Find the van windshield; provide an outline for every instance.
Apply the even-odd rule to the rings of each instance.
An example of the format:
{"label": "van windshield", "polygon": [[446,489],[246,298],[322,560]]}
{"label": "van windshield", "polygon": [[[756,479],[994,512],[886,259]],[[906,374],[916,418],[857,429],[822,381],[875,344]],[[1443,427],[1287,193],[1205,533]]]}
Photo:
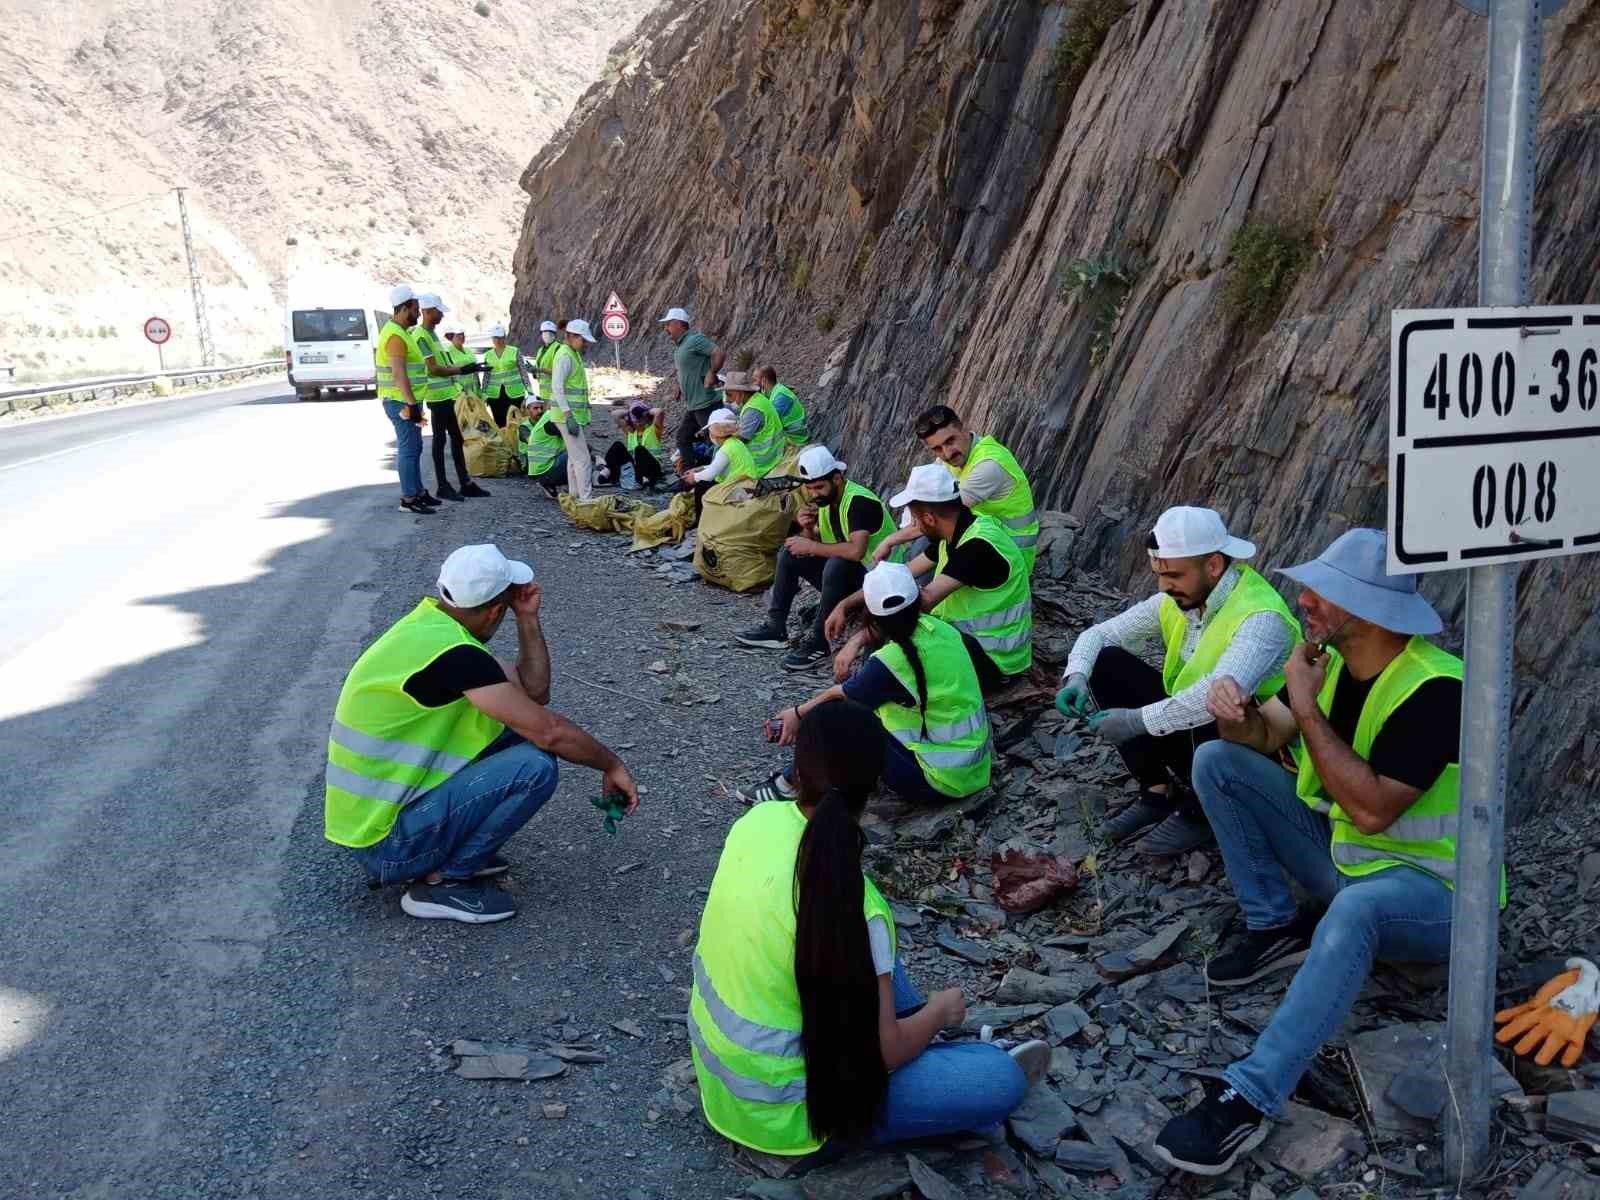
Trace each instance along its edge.
{"label": "van windshield", "polygon": [[362,309],[315,309],[292,311],[291,318],[293,340],[297,342],[308,341],[353,341],[366,339],[369,335],[366,315]]}

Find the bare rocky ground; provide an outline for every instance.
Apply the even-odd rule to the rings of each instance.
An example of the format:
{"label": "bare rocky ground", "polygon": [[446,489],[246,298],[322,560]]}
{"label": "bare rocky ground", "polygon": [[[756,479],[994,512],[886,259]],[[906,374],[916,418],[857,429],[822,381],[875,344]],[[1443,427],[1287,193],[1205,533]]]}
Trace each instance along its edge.
{"label": "bare rocky ground", "polygon": [[[773,654],[739,650],[731,634],[757,617],[759,602],[691,581],[670,548],[629,557],[624,538],[578,531],[524,479],[488,480],[494,495],[426,520],[376,512],[372,520],[411,520],[416,536],[356,590],[376,591],[372,635],[430,590],[438,562],[454,545],[487,539],[531,560],[544,587],[557,707],[621,751],[643,785],[644,804],[613,839],[602,831],[593,773],[569,769],[554,800],[509,845],[517,919],[481,929],[404,918],[395,891],[368,892],[356,867],[320,837],[320,764],[310,764],[272,947],[214,1015],[218,1034],[175,1065],[192,1100],[193,1134],[134,1181],[146,1196],[326,1195],[387,1197],[866,1197],[1207,1195],[1222,1200],[1410,1195],[1450,1186],[1436,1138],[1387,1101],[1394,1026],[1442,1017],[1444,995],[1434,983],[1385,970],[1367,991],[1344,1041],[1330,1048],[1300,1091],[1294,1120],[1230,1175],[1214,1182],[1166,1176],[1146,1148],[1167,1113],[1185,1108],[1200,1075],[1244,1052],[1286,982],[1208,997],[1201,970],[1235,911],[1214,852],[1156,868],[1098,844],[1098,820],[1130,788],[1114,755],[1035,698],[998,716],[1003,768],[984,804],[911,814],[874,806],[870,870],[893,900],[911,974],[925,988],[962,985],[972,1008],[965,1036],[1045,1037],[1057,1048],[1050,1078],[1000,1136],[855,1157],[798,1178],[775,1178],[704,1127],[697,1114],[683,1021],[694,930],[727,826],[745,810],[738,793],[781,763],[759,729],[763,716],[821,686],[820,676],[784,676]],[[1595,869],[1569,879],[1574,831],[1535,824],[1517,839],[1504,985],[1518,1000],[1548,963],[1592,937]],[[1042,848],[1077,863],[1078,886],[1031,916],[1010,915],[995,903],[991,856],[1005,845]],[[1485,1193],[1509,1196],[1547,1160],[1580,1162],[1593,1151],[1544,1133],[1537,1103],[1497,1122],[1498,1162]],[[1060,660],[1076,629],[1124,603],[1091,575],[1040,581],[1041,659]],[[531,1081],[462,1078],[457,1038],[506,1043],[531,1051]],[[1589,1088],[1594,1068],[1523,1076],[1531,1093]],[[1045,540],[1041,574],[1063,574],[1073,530],[1056,522]],[[1550,1176],[1578,1195],[1593,1176]]]}

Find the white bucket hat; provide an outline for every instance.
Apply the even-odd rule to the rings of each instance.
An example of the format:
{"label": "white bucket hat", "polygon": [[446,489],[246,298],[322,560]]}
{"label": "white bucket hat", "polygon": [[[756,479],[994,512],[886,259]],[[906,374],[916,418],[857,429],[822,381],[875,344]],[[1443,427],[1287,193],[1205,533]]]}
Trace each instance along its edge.
{"label": "white bucket hat", "polygon": [[879,616],[891,614],[917,603],[921,592],[909,567],[902,563],[887,561],[879,564],[866,574],[862,587],[863,595],[868,611]]}
{"label": "white bucket hat", "polygon": [[667,312],[665,316],[659,319],[657,323],[662,324],[672,321],[679,321],[687,325],[692,323],[689,313],[682,307],[671,307]]}
{"label": "white bucket hat", "polygon": [[1186,506],[1169,508],[1158,519],[1152,533],[1157,546],[1148,550],[1151,558],[1168,559],[1198,557],[1220,552],[1235,560],[1249,560],[1256,554],[1256,545],[1230,534],[1220,514],[1210,508]]}
{"label": "white bucket hat", "polygon": [[438,582],[439,595],[449,604],[462,608],[470,608],[487,603],[501,594],[508,586],[526,584],[533,580],[533,570],[527,563],[508,559],[495,544],[476,544],[461,547],[450,554],[441,567]]}
{"label": "white bucket hat", "polygon": [[915,501],[934,503],[954,501],[960,498],[959,484],[955,476],[943,464],[933,463],[914,467],[903,490],[891,497],[889,502],[892,507],[900,507]]}
{"label": "white bucket hat", "polygon": [[836,471],[843,472],[847,470],[847,464],[843,461],[836,459],[829,448],[824,445],[817,444],[806,447],[797,458],[797,469],[801,478],[807,481],[814,481],[822,479]]}
{"label": "white bucket hat", "polygon": [[566,330],[567,334],[577,334],[583,338],[589,343],[593,343],[597,340],[594,335],[588,322],[582,319],[573,319],[568,321]]}
{"label": "white bucket hat", "polygon": [[1440,632],[1444,624],[1433,606],[1418,593],[1416,574],[1392,575],[1387,572],[1386,534],[1378,529],[1356,528],[1343,533],[1317,559],[1275,572],[1289,578],[1360,619],[1394,633],[1427,635]]}

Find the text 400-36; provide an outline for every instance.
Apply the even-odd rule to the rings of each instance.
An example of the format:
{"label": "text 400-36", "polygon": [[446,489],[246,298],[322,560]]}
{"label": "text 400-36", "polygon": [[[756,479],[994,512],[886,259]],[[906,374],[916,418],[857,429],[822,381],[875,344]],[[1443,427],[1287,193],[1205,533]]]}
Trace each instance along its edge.
{"label": "text 400-36", "polygon": [[[1438,354],[1423,393],[1422,406],[1444,420],[1452,408],[1469,421],[1481,412],[1486,399],[1494,416],[1510,416],[1517,401],[1518,361],[1509,351],[1499,351],[1486,369],[1482,356],[1472,351],[1459,355],[1453,365],[1448,354]],[[1562,415],[1576,401],[1576,412],[1591,412],[1600,398],[1600,356],[1593,347],[1582,349],[1574,365],[1572,353],[1566,348],[1557,348],[1550,356],[1550,370],[1554,381],[1547,393],[1540,384],[1529,379],[1525,391],[1530,401],[1547,400],[1551,412]]]}

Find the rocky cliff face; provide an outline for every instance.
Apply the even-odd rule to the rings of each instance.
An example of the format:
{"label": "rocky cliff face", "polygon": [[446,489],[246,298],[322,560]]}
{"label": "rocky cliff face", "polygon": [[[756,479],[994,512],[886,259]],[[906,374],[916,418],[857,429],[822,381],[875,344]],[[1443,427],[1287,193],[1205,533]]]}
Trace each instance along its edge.
{"label": "rocky cliff face", "polygon": [[[1083,520],[1074,555],[1137,587],[1147,586],[1140,535],[1171,502],[1211,503],[1262,544],[1269,565],[1313,554],[1345,527],[1385,522],[1389,310],[1474,303],[1484,22],[1447,0],[1082,0],[1047,5],[1030,0],[667,0],[640,27],[522,179],[531,199],[516,260],[515,322],[524,336],[547,309],[593,313],[609,287],[621,288],[640,316],[683,302],[725,347],[779,362],[823,413],[822,433],[870,476],[887,483],[919,456],[908,419],[929,401],[945,400],[1017,449],[1044,501]],[[1520,580],[1515,791],[1523,804],[1589,791],[1599,764],[1600,563],[1579,557],[1526,567]],[[1575,0],[1547,24],[1533,299],[1549,304],[1594,300],[1600,205],[1600,0]],[[1424,585],[1459,630],[1464,580],[1447,574]],[[1277,265],[1299,259],[1285,295],[1272,295]]]}

